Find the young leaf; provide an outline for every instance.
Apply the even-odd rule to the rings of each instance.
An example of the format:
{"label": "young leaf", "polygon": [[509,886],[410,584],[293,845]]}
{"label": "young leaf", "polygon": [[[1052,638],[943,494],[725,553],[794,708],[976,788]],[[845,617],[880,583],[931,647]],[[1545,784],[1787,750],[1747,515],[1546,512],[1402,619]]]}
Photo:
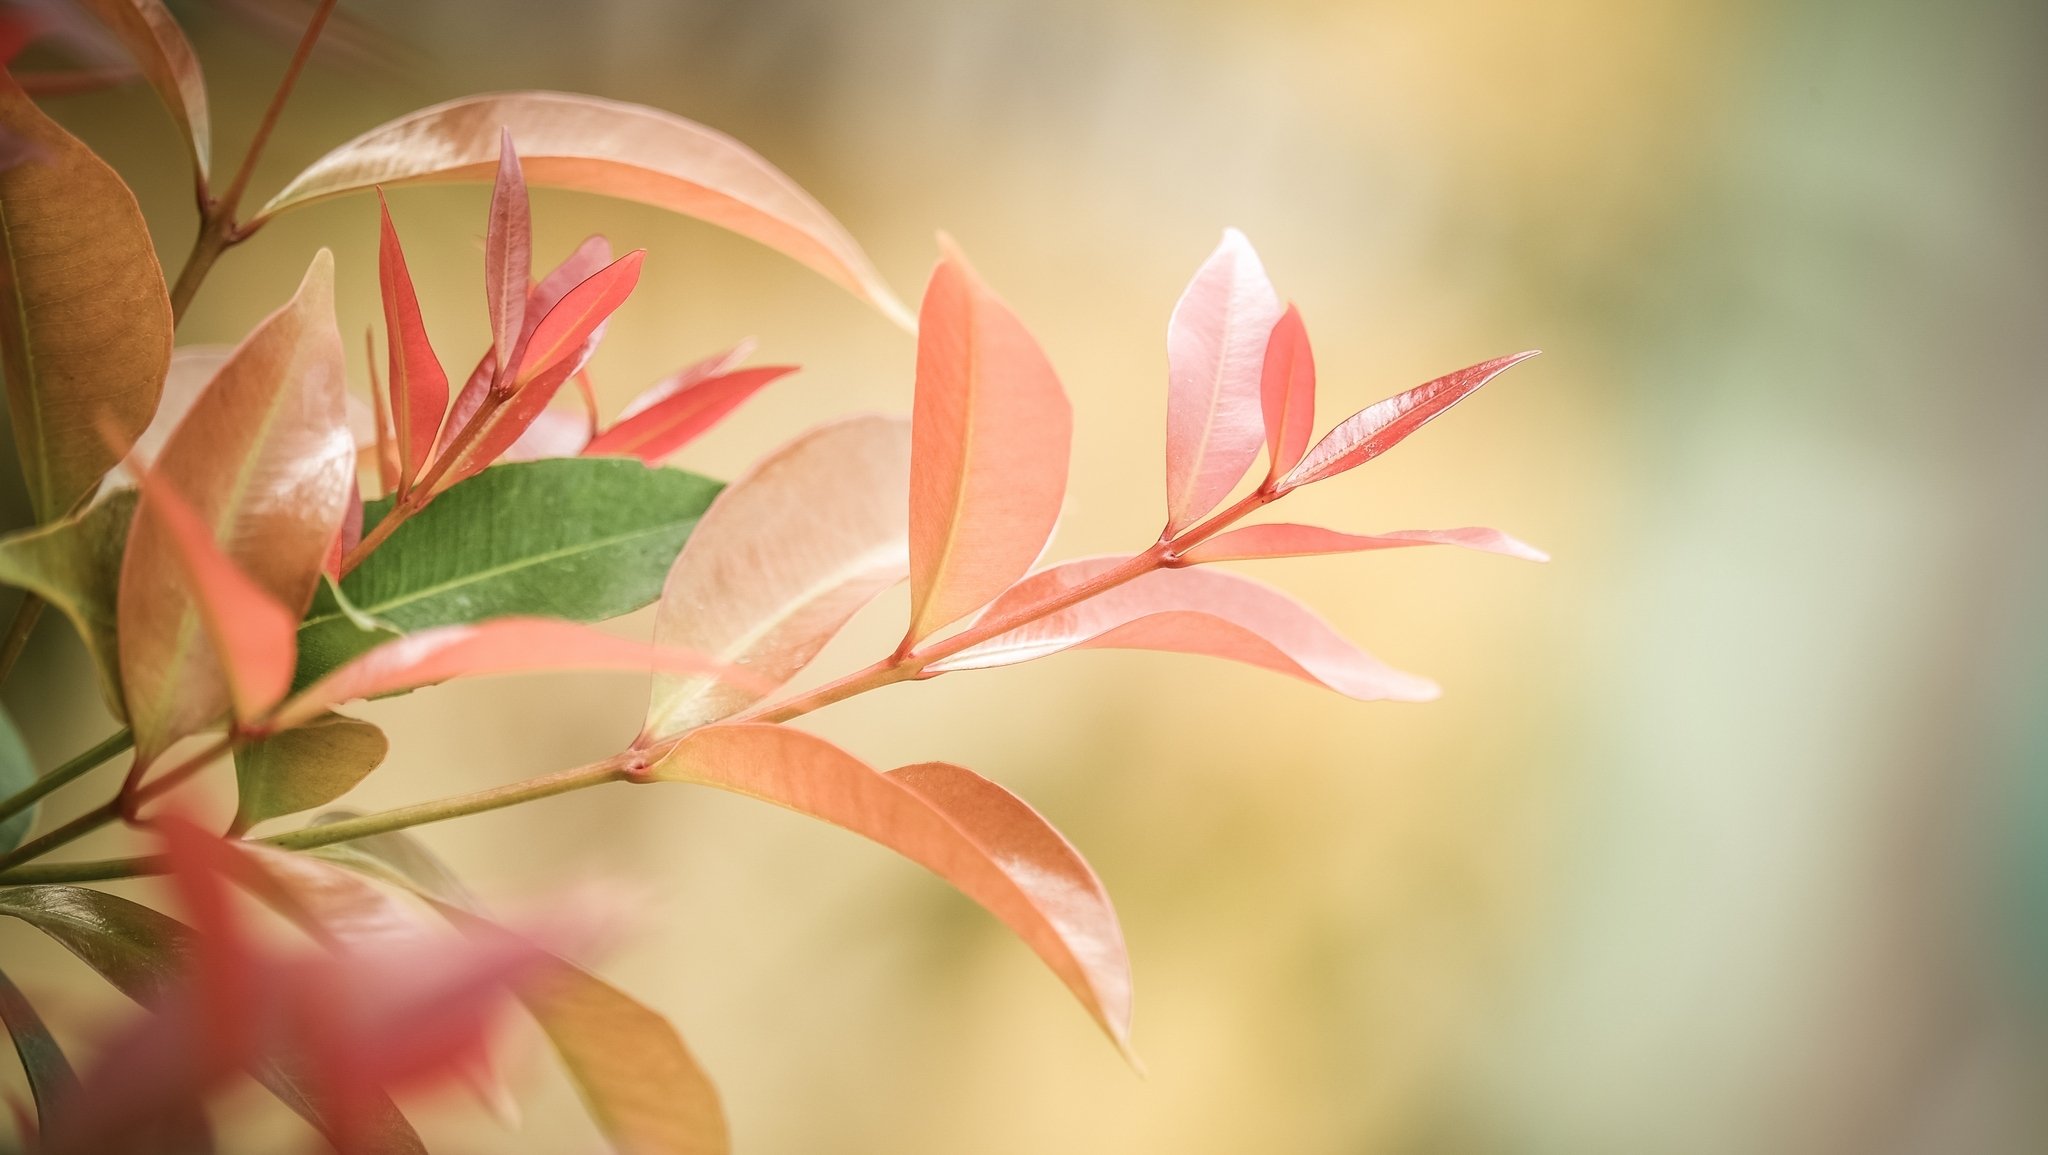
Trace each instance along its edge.
{"label": "young leaf", "polygon": [[[9,797],[33,784],[37,777],[31,758],[7,712],[0,707],[0,798]],[[36,807],[31,807],[0,822],[0,852],[11,850],[20,844],[34,824]]]}
{"label": "young leaf", "polygon": [[1256,458],[1263,436],[1261,375],[1268,335],[1281,315],[1279,300],[1254,250],[1240,231],[1228,229],[1221,243],[1196,273],[1173,310],[1168,329],[1169,394],[1167,448],[1168,535],[1195,524],[1229,493]]}
{"label": "young leaf", "polygon": [[1270,464],[1268,480],[1275,481],[1302,458],[1313,435],[1316,382],[1316,371],[1311,348],[1299,311],[1291,303],[1272,329],[1267,342],[1261,378],[1262,405]]}
{"label": "young leaf", "polygon": [[326,805],[347,793],[383,761],[390,745],[382,731],[370,722],[331,713],[318,716],[299,728],[278,733],[237,749],[234,757],[240,802],[233,828],[243,830],[267,820]]}
{"label": "young leaf", "polygon": [[[600,234],[585,239],[572,254],[544,277],[531,291],[523,311],[522,342],[567,292],[611,263],[613,259],[608,241]],[[437,444],[437,452],[445,448],[478,411],[489,393],[495,374],[498,353],[495,346],[481,357],[453,403]]]}
{"label": "young leaf", "polygon": [[517,92],[470,97],[427,108],[378,127],[333,150],[295,178],[260,211],[258,221],[297,206],[380,184],[489,179],[494,169],[500,131],[508,130],[519,141],[526,178],[531,184],[613,195],[703,219],[779,250],[844,287],[907,328],[909,316],[841,225],[791,180],[745,146],[706,127],[659,110],[579,95],[547,92]]}
{"label": "young leaf", "polygon": [[[345,420],[343,357],[332,304],[332,257],[322,249],[293,299],[256,328],[221,369],[158,457],[155,475],[192,504],[230,558],[275,600],[295,614],[307,605],[320,578],[321,565],[342,522],[354,475],[354,447]],[[228,695],[192,596],[174,576],[177,545],[163,519],[147,505],[137,510],[122,563],[118,605],[120,668],[131,725],[136,732],[138,765],[145,765],[171,743],[213,722],[228,706]]]}
{"label": "young leaf", "polygon": [[578,456],[584,452],[592,439],[590,422],[585,415],[559,409],[544,409],[535,419],[499,457],[499,463],[517,463]]}
{"label": "young leaf", "polygon": [[[656,644],[702,653],[747,670],[771,690],[798,672],[859,609],[908,573],[907,525],[902,497],[910,475],[910,429],[901,419],[861,415],[804,434],[760,462],[716,501],[667,574],[655,630]],[[656,677],[644,734],[649,739],[666,737],[734,713],[764,696],[754,687],[711,679]]]}
{"label": "young leaf", "polygon": [[501,375],[508,376],[519,358],[519,337],[525,332],[524,316],[531,275],[531,224],[528,198],[519,159],[509,130],[501,129],[498,163],[487,224],[485,273],[488,314]]}
{"label": "young leaf", "polygon": [[1334,554],[1438,544],[1455,546],[1539,562],[1550,560],[1546,553],[1497,530],[1481,527],[1464,527],[1447,530],[1404,530],[1375,535],[1354,535],[1308,525],[1275,523],[1233,529],[1201,543],[1184,553],[1182,559],[1191,563]]}
{"label": "young leaf", "polygon": [[1508,368],[1538,354],[1535,350],[1487,361],[1444,376],[1370,406],[1336,426],[1281,478],[1275,489],[1282,492],[1342,473],[1377,457]]}
{"label": "young leaf", "polygon": [[914,643],[983,606],[1026,573],[1044,549],[1057,520],[1064,492],[1071,439],[1071,408],[1050,363],[1023,325],[947,242],[927,288],[920,315],[914,405],[910,500],[911,622],[905,642]]}
{"label": "young leaf", "polygon": [[681,449],[723,419],[766,384],[796,371],[796,366],[767,366],[741,370],[710,378],[672,394],[645,411],[622,420],[589,442],[581,451],[586,456],[624,455],[655,464]]}
{"label": "young leaf", "polygon": [[695,362],[649,386],[624,406],[617,419],[621,424],[671,397],[713,377],[725,375],[738,368],[755,350],[755,342],[748,338],[730,349]]}
{"label": "young leaf", "polygon": [[77,1078],[61,1049],[26,996],[4,973],[0,973],[0,1022],[8,1031],[28,1082],[39,1115],[46,1119],[54,1104],[67,1098],[76,1091]]}
{"label": "young leaf", "polygon": [[160,0],[80,0],[80,4],[117,36],[181,128],[202,189],[206,186],[210,165],[210,119],[204,79],[198,59],[173,16]]}
{"label": "young leaf", "polygon": [[[1359,700],[1431,701],[1440,693],[1433,682],[1392,669],[1344,640],[1313,612],[1277,590],[1229,572],[1196,569],[1172,569],[1153,572],[983,642],[927,668],[931,673],[1012,665],[1073,648],[1122,648],[1180,652],[1226,658],[1300,678]],[[1115,566],[1122,559],[1102,558],[1066,563],[1032,576],[990,607],[989,616],[1005,614],[1061,594]]]}
{"label": "young leaf", "polygon": [[168,295],[148,231],[132,194],[110,167],[40,111],[11,76],[0,76],[0,134],[26,143],[34,155],[0,171],[0,369],[4,369],[14,435],[36,521],[48,523],[66,515],[104,476],[151,421],[169,362],[173,329]]}
{"label": "young leaf", "polygon": [[389,211],[380,192],[379,280],[389,348],[389,405],[393,437],[399,460],[397,483],[401,490],[409,488],[431,457],[448,399],[449,388],[446,374],[429,341],[413,283]]}
{"label": "young leaf", "polygon": [[843,827],[890,848],[933,871],[1004,922],[1055,972],[1119,1047],[1129,1051],[1131,980],[1120,927],[1100,882],[1072,846],[1027,805],[995,784],[957,766],[931,762],[883,774],[822,739],[778,725],[729,723],[692,732],[648,771],[653,778],[714,786],[767,801]]}
{"label": "young leaf", "polygon": [[[510,615],[547,616],[585,622],[606,620],[645,607],[659,596],[664,576],[722,486],[713,480],[678,470],[649,468],[634,461],[569,459],[500,465],[452,488],[400,527],[340,583],[345,601],[315,608],[302,623],[298,685],[307,683],[379,642],[379,625],[402,632]],[[371,503],[365,518],[372,526],[389,513],[389,500]]]}
{"label": "young leaf", "polygon": [[0,538],[0,582],[33,592],[71,620],[91,657],[105,703],[115,719],[126,718],[120,686],[116,612],[120,566],[138,496],[132,489],[113,493],[85,511],[43,527]]}

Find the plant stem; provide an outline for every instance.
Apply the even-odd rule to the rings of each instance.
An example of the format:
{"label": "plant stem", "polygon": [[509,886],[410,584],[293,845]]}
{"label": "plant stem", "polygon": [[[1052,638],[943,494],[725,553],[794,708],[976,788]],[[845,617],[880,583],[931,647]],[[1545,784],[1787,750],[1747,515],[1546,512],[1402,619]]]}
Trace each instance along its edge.
{"label": "plant stem", "polygon": [[501,786],[339,821],[311,826],[260,840],[267,844],[289,850],[302,850],[404,829],[412,826],[481,813],[628,778],[629,757],[620,754],[602,761]]}
{"label": "plant stem", "polygon": [[200,286],[216,261],[236,240],[229,215],[218,212],[216,206],[203,214],[193,248],[170,292],[174,324],[181,322]]}
{"label": "plant stem", "polygon": [[24,591],[4,639],[0,641],[0,682],[4,682],[24,649],[45,604],[42,598],[32,592]]}
{"label": "plant stem", "polygon": [[82,776],[133,745],[133,732],[124,729],[41,776],[33,783],[0,802],[0,822],[27,809],[49,793]]}
{"label": "plant stem", "polygon": [[227,189],[215,204],[220,217],[231,220],[260,157],[327,21],[338,0],[320,0],[268,105],[239,167]]}
{"label": "plant stem", "polygon": [[27,862],[66,844],[120,817],[119,798],[112,799],[78,816],[69,822],[21,846],[4,856],[0,856],[0,872]]}

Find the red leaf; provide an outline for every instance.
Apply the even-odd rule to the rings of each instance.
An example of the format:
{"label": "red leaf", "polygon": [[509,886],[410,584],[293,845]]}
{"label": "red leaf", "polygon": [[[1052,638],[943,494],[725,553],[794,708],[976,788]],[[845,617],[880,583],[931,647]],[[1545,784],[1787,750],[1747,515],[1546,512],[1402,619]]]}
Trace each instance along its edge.
{"label": "red leaf", "polygon": [[582,415],[560,409],[544,409],[534,420],[500,456],[499,461],[525,461],[576,456],[584,451],[591,439],[589,423]]}
{"label": "red leaf", "polygon": [[1245,527],[1228,531],[1200,544],[1181,555],[1186,562],[1194,563],[1346,553],[1437,544],[1451,545],[1539,562],[1550,560],[1545,552],[1492,528],[1466,527],[1447,530],[1404,530],[1375,535],[1354,535],[1308,525],[1280,523]]}
{"label": "red leaf", "polygon": [[1299,311],[1290,304],[1268,337],[1261,382],[1262,401],[1270,466],[1267,480],[1276,480],[1301,459],[1313,437],[1316,373],[1311,347]]}
{"label": "red leaf", "polygon": [[1260,377],[1268,336],[1281,314],[1280,302],[1248,240],[1232,228],[1190,282],[1173,311],[1168,330],[1169,400],[1167,427],[1168,536],[1198,522],[1237,485],[1258,454],[1263,435]]}
{"label": "red leaf", "polygon": [[821,738],[773,724],[714,725],[688,735],[649,772],[657,778],[709,785],[754,797],[843,827],[882,844],[938,874],[1010,927],[1062,980],[1118,1046],[1128,1053],[1132,982],[1120,927],[1099,879],[1067,841],[1026,804],[998,786],[960,767],[941,763],[916,764],[883,775]]}
{"label": "red leaf", "polygon": [[646,410],[616,424],[591,441],[582,451],[587,456],[615,455],[635,457],[649,464],[657,464],[711,428],[766,384],[796,371],[797,366],[771,366],[748,369],[706,379],[675,393]]}
{"label": "red leaf", "polygon": [[1493,359],[1447,375],[1377,403],[1353,415],[1327,433],[1276,485],[1277,492],[1285,491],[1339,474],[1377,457],[1508,368],[1537,354],[1536,350]]}
{"label": "red leaf", "polygon": [[399,459],[398,489],[409,489],[431,458],[435,441],[448,401],[448,378],[428,339],[415,290],[394,225],[380,191],[380,229],[379,278],[389,349],[389,401],[395,444]]}
{"label": "red leaf", "polygon": [[1049,361],[1017,317],[977,276],[947,238],[942,238],[944,253],[928,284],[920,315],[914,408],[910,504],[911,622],[906,641],[913,644],[984,605],[1025,574],[1044,549],[1057,520],[1064,492],[1071,440],[1072,410]]}
{"label": "red leaf", "polygon": [[[1254,665],[1322,685],[1358,700],[1431,700],[1440,692],[1430,681],[1395,670],[1348,643],[1312,611],[1278,590],[1229,572],[1196,569],[1158,570],[993,638],[927,668],[931,673],[1012,665],[1073,648],[1115,648],[1171,651],[1219,657]],[[989,607],[987,618],[1015,612],[1058,595],[1120,564],[1125,559],[1099,558],[1066,563],[1032,576]]]}
{"label": "red leaf", "polygon": [[487,224],[485,274],[488,311],[500,376],[508,376],[519,359],[519,338],[526,332],[524,318],[531,275],[531,221],[526,185],[509,129],[500,128],[498,164]]}
{"label": "red leaf", "polygon": [[530,335],[523,356],[519,362],[518,381],[525,382],[535,379],[578,353],[594,333],[627,298],[637,283],[646,251],[635,249],[576,285],[545,313]]}
{"label": "red leaf", "polygon": [[[522,339],[529,336],[542,317],[558,303],[564,294],[612,262],[610,245],[602,235],[594,235],[585,239],[572,254],[546,275],[530,292],[523,314]],[[437,445],[444,449],[482,406],[492,383],[497,356],[495,346],[481,357],[453,404]]]}
{"label": "red leaf", "polygon": [[730,349],[698,361],[651,385],[634,398],[621,410],[618,420],[623,422],[671,396],[711,377],[723,375],[739,367],[754,352],[755,342],[748,338]]}

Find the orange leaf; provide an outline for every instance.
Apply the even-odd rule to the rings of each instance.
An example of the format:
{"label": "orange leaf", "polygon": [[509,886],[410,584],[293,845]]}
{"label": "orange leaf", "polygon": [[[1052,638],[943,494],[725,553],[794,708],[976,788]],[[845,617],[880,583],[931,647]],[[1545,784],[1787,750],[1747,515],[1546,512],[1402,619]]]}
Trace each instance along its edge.
{"label": "orange leaf", "polygon": [[910,498],[911,622],[905,642],[913,644],[984,605],[1025,574],[1041,554],[1058,519],[1066,481],[1072,426],[1071,408],[1050,362],[1020,321],[980,279],[944,237],[944,253],[928,284],[920,315],[915,394]]}
{"label": "orange leaf", "polygon": [[774,452],[722,492],[697,525],[670,570],[658,607],[656,644],[704,654],[748,671],[767,689],[704,678],[656,677],[644,735],[660,739],[729,715],[754,703],[805,666],[859,609],[908,573],[907,525],[902,498],[910,472],[910,432],[902,419],[863,415],[826,425]]}
{"label": "orange leaf", "polygon": [[[1193,569],[1157,570],[995,637],[928,667],[930,673],[1011,665],[1075,648],[1124,648],[1191,653],[1239,661],[1316,683],[1358,700],[1433,700],[1440,692],[1433,682],[1395,670],[1348,643],[1317,615],[1280,591],[1229,572]],[[990,607],[988,617],[1012,613],[1061,594],[1122,563],[1122,558],[1099,558],[1066,563],[1031,576]]]}
{"label": "orange leaf", "polygon": [[115,33],[181,128],[203,189],[208,178],[210,163],[210,120],[204,77],[196,55],[173,16],[159,0],[80,0],[82,6]]}
{"label": "orange leaf", "polygon": [[1550,560],[1546,553],[1497,530],[1483,527],[1465,527],[1447,530],[1404,530],[1375,535],[1354,535],[1308,525],[1279,523],[1236,528],[1199,544],[1181,555],[1185,561],[1193,563],[1346,553],[1437,544],[1449,545],[1541,562]]}
{"label": "orange leaf", "polygon": [[784,174],[729,136],[661,110],[585,96],[550,92],[516,92],[469,97],[424,109],[373,129],[327,154],[298,176],[257,214],[260,221],[290,208],[380,184],[487,179],[494,168],[499,131],[508,129],[519,142],[526,177],[530,184],[605,194],[652,205],[720,225],[778,250],[836,282],[907,328],[909,317],[843,227]]}
{"label": "orange leaf", "polygon": [[448,378],[429,341],[412,280],[390,214],[379,191],[380,222],[379,279],[389,347],[389,402],[395,444],[399,457],[398,488],[409,489],[429,461],[448,401]]}
{"label": "orange leaf", "polygon": [[595,438],[582,451],[585,456],[614,455],[635,457],[649,464],[657,464],[710,429],[766,384],[796,371],[797,366],[769,366],[746,369],[706,379],[674,393],[644,411],[621,421]]}
{"label": "orange leaf", "polygon": [[1257,456],[1264,431],[1260,381],[1268,335],[1281,315],[1280,303],[1253,248],[1240,232],[1230,228],[1183,292],[1171,316],[1168,333],[1169,401],[1166,438],[1168,535],[1198,522],[1236,486]]}
{"label": "orange leaf", "polygon": [[1301,459],[1313,435],[1316,382],[1316,371],[1311,348],[1299,311],[1291,304],[1273,328],[1267,343],[1261,381],[1262,403],[1270,463],[1268,481],[1276,480]]}
{"label": "orange leaf", "polygon": [[1377,457],[1508,368],[1537,354],[1536,350],[1494,359],[1444,376],[1370,406],[1335,426],[1276,484],[1277,492],[1285,491],[1339,474]]}
{"label": "orange leaf", "polygon": [[766,801],[840,826],[882,844],[938,874],[1006,924],[1054,971],[1118,1046],[1129,1053],[1131,978],[1120,926],[1099,879],[1067,841],[1025,803],[993,783],[958,766],[928,762],[883,774],[820,738],[781,726],[762,724],[714,725],[689,735],[648,772],[655,778],[714,786]]}

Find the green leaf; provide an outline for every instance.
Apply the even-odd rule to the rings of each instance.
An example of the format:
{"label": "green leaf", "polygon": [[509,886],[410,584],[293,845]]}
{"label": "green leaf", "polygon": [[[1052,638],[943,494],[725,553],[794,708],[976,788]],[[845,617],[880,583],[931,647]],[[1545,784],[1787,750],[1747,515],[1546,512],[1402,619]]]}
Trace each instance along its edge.
{"label": "green leaf", "polygon": [[4,973],[0,973],[0,1018],[9,1032],[27,1078],[39,1114],[46,1119],[53,1103],[74,1091],[77,1085],[75,1073],[38,1014],[23,994]]}
{"label": "green leaf", "polygon": [[[5,709],[0,709],[0,798],[9,797],[33,784],[37,777],[28,752]],[[0,852],[11,850],[19,845],[33,825],[37,807],[32,806],[0,822]]]}
{"label": "green leaf", "polygon": [[[497,465],[451,488],[399,528],[341,582],[341,592],[363,615],[406,632],[509,615],[536,615],[586,622],[605,620],[646,606],[658,597],[669,566],[722,484],[678,469],[650,468],[630,459],[565,458]],[[302,626],[300,662],[295,681],[301,687],[383,640],[336,604],[320,609],[317,604]],[[390,512],[388,499],[365,506],[366,533]]]}
{"label": "green leaf", "polygon": [[240,804],[233,826],[239,831],[266,820],[324,805],[344,795],[382,762],[390,746],[381,729],[366,721],[328,713],[303,726],[271,736],[238,749],[234,755]]}
{"label": "green leaf", "polygon": [[135,490],[115,492],[82,513],[39,528],[0,538],[0,582],[30,591],[68,616],[93,659],[104,700],[116,719],[126,718],[119,686],[116,634],[116,607],[120,566],[137,499]]}
{"label": "green leaf", "polygon": [[[181,979],[193,934],[178,921],[142,905],[95,890],[73,886],[45,885],[0,888],[0,914],[23,920],[52,938],[125,994],[147,1007],[155,1004]],[[288,1106],[330,1137],[336,1132],[309,1086],[307,1064],[273,1057],[258,1064],[250,1073]],[[388,1098],[380,1096],[354,1104],[365,1113],[352,1132],[367,1142],[367,1151],[426,1155],[422,1141]]]}

